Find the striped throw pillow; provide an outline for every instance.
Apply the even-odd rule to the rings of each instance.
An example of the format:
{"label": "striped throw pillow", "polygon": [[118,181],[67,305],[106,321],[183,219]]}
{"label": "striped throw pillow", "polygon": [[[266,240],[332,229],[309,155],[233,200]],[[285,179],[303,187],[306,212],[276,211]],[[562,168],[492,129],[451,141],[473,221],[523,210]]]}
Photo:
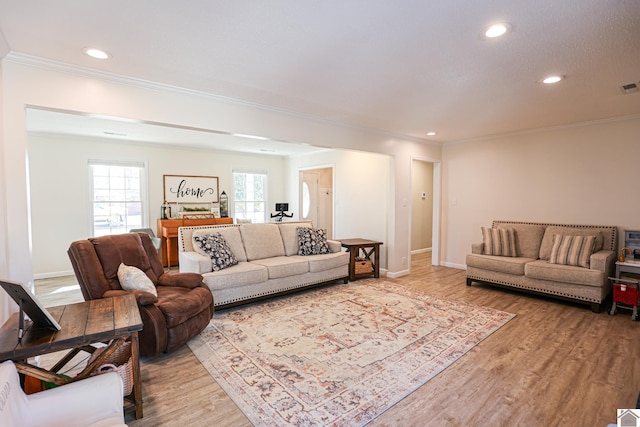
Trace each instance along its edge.
{"label": "striped throw pillow", "polygon": [[589,268],[590,264],[590,257],[593,253],[596,240],[596,236],[579,236],[563,235],[553,234],[553,243],[549,263],[554,264],[577,266]]}
{"label": "striped throw pillow", "polygon": [[483,254],[488,255],[503,256],[516,257],[517,255],[515,240],[515,231],[512,229],[498,229],[486,227],[482,227],[483,241],[484,247]]}

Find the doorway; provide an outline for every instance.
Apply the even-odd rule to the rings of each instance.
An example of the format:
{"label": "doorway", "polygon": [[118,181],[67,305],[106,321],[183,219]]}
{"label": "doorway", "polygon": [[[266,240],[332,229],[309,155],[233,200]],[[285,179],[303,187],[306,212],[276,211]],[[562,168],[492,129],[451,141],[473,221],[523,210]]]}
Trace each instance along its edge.
{"label": "doorway", "polygon": [[299,171],[299,210],[301,220],[311,220],[315,228],[327,229],[327,238],[333,238],[333,167],[326,167],[324,168],[309,169]]}
{"label": "doorway", "polygon": [[440,163],[426,160],[412,159],[411,168],[411,239],[410,248],[411,254],[430,253],[431,265],[439,265],[439,215],[440,181],[439,177],[440,169]]}

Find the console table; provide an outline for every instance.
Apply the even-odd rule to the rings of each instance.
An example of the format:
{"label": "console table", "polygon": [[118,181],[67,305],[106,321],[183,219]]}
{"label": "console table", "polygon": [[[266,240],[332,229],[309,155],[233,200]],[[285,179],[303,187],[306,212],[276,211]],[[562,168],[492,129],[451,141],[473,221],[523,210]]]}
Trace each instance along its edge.
{"label": "console table", "polygon": [[[88,377],[93,371],[104,363],[105,359],[127,340],[131,341],[131,358],[133,377],[132,393],[124,398],[125,411],[134,410],[136,419],[143,417],[139,353],[138,331],[142,330],[143,325],[134,294],[129,294],[111,298],[107,298],[49,308],[48,311],[61,327],[58,332],[26,322],[24,337],[18,342],[19,313],[13,313],[0,329],[0,361],[13,360],[18,372],[59,385],[62,385]],[[98,348],[90,344],[110,341],[109,345],[75,377],[71,378],[58,373],[81,351],[92,353]],[[70,350],[53,367],[47,370],[28,363],[28,359],[36,356],[57,352],[62,350]]]}
{"label": "console table", "polygon": [[[341,245],[350,253],[349,274],[349,280],[353,281],[357,278],[373,275],[375,278],[379,278],[379,248],[383,243],[378,241],[374,241],[360,238],[355,238],[351,239],[340,239]],[[372,268],[371,272],[361,273],[356,272],[356,258],[360,256],[360,252],[364,255],[364,259],[372,262]]]}
{"label": "console table", "polygon": [[[158,219],[157,224],[157,235],[161,237],[162,245],[160,252],[162,253],[162,264],[166,267],[170,267],[174,265],[178,265],[178,247],[177,242],[178,232],[178,228],[184,226],[199,226],[206,225],[229,224],[233,224],[233,218],[182,218],[180,219]],[[171,242],[175,240],[175,245]]]}

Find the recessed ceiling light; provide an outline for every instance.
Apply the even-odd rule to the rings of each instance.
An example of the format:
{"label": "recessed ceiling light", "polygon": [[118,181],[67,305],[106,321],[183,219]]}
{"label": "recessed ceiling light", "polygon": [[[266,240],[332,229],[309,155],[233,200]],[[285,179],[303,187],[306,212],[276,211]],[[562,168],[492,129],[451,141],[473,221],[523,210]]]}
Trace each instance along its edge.
{"label": "recessed ceiling light", "polygon": [[507,23],[496,23],[486,28],[484,33],[485,37],[490,38],[494,38],[499,37],[507,33],[512,27]]}
{"label": "recessed ceiling light", "polygon": [[549,84],[553,84],[563,80],[564,77],[559,75],[552,75],[554,76],[549,76],[543,79],[542,82],[542,83]]}
{"label": "recessed ceiling light", "polygon": [[433,136],[437,135],[437,133],[433,131],[430,131],[425,134],[428,136]]}
{"label": "recessed ceiling light", "polygon": [[106,51],[94,48],[83,48],[82,51],[87,55],[93,58],[98,59],[107,59],[111,58],[111,55],[107,52]]}

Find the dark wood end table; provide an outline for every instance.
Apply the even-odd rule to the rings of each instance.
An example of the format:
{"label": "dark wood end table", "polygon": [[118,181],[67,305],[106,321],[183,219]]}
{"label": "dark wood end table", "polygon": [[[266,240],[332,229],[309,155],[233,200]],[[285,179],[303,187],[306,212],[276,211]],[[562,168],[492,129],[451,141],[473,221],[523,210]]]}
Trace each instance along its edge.
{"label": "dark wood end table", "polygon": [[[97,299],[85,302],[54,307],[47,309],[62,328],[58,331],[40,327],[26,321],[24,337],[18,342],[19,313],[14,313],[0,329],[0,361],[13,360],[20,374],[26,374],[39,379],[60,385],[86,378],[98,367],[104,363],[105,359],[127,340],[131,341],[131,359],[133,375],[133,388],[131,394],[124,399],[125,411],[134,410],[136,419],[142,418],[142,398],[139,359],[139,350],[138,331],[142,330],[143,325],[135,297],[132,293],[112,298]],[[97,349],[92,344],[111,341],[109,345],[75,377],[71,378],[59,374],[60,370],[81,351],[92,353]],[[61,351],[70,350],[67,354],[48,370],[29,364],[27,359],[40,355]]]}
{"label": "dark wood end table", "polygon": [[[377,241],[370,240],[359,238],[352,238],[350,239],[340,239],[341,245],[350,253],[349,274],[349,280],[353,281],[361,277],[367,277],[372,275],[376,278],[379,278],[379,256],[380,258],[379,247],[384,243]],[[364,255],[363,258],[372,262],[372,271],[365,273],[356,273],[356,258],[360,256],[360,254]]]}

